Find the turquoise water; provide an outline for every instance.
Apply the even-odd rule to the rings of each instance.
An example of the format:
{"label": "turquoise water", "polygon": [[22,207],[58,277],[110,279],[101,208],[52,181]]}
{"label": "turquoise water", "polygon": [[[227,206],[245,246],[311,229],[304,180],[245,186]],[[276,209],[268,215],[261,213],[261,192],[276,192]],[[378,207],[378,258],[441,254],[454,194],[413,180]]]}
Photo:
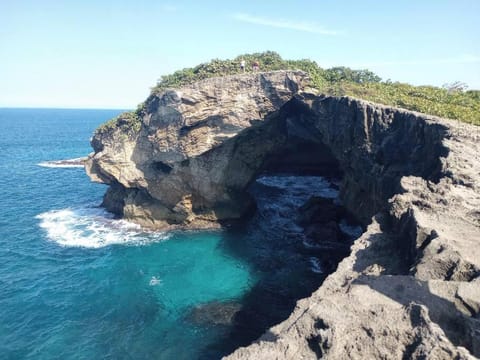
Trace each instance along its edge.
{"label": "turquoise water", "polygon": [[265,329],[288,316],[298,298],[308,296],[324,279],[321,260],[311,256],[302,246],[302,231],[294,222],[294,210],[313,194],[336,198],[338,192],[321,177],[262,176],[253,188],[259,211],[244,224],[221,231],[154,233],[146,233],[134,225],[114,218],[98,206],[106,189],[103,185],[90,182],[82,168],[49,166],[48,161],[80,157],[90,153],[89,138],[97,126],[121,111],[111,110],[0,109],[0,187],[2,191],[0,212],[0,359],[215,359],[257,338]]}
{"label": "turquoise water", "polygon": [[105,187],[90,182],[82,168],[49,168],[36,165],[44,161],[80,157],[90,152],[89,139],[96,126],[120,112],[103,110],[66,110],[0,109],[0,149],[2,156],[0,167],[0,186],[2,193],[0,208],[0,352],[2,358],[13,359],[28,358],[32,359],[163,358],[190,359],[218,335],[215,330],[194,325],[181,326],[186,309],[196,304],[216,300],[239,298],[254,282],[247,264],[226,254],[219,246],[222,237],[220,232],[161,234],[143,234],[111,218],[95,205],[100,203]]}

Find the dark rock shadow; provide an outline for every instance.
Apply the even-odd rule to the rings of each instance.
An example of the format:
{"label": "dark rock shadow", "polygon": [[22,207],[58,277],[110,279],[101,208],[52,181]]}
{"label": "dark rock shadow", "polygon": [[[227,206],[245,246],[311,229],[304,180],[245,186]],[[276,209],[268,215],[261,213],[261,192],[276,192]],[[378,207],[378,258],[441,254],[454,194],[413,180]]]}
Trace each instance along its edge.
{"label": "dark rock shadow", "polygon": [[[321,168],[333,168],[344,175],[342,198],[361,218],[365,226],[374,214],[388,210],[388,199],[402,191],[400,181],[402,177],[412,175],[437,183],[443,175],[441,158],[447,156],[448,150],[442,143],[448,128],[430,121],[417,114],[396,109],[368,106],[359,101],[347,98],[313,97],[311,106],[302,98],[294,98],[261,124],[245,130],[194,160],[201,165],[209,163],[208,159],[229,150],[229,166],[224,170],[228,177],[234,178],[240,172],[247,172],[252,182],[261,172],[291,168],[303,161],[295,171],[317,171]],[[239,228],[231,228],[226,232],[225,249],[234,256],[245,259],[259,276],[259,281],[241,300],[243,307],[233,315],[232,324],[227,336],[221,338],[205,350],[204,358],[217,358],[250,343],[261,335],[270,327],[288,317],[298,299],[308,296],[320,286],[326,275],[313,274],[300,265],[306,256],[298,250],[298,240],[273,229],[265,234],[254,247],[256,254],[246,253],[244,240],[249,229],[245,223]],[[407,224],[406,230],[392,236],[399,224],[391,223],[389,235],[374,235],[371,249],[362,250],[362,260],[355,265],[355,271],[362,271],[372,264],[379,264],[385,269],[383,274],[406,274],[415,256],[415,252],[397,250],[412,249],[416,244],[416,234],[409,231],[413,225]],[[459,313],[452,304],[430,293],[423,283],[408,283],[409,296],[400,295],[404,292],[364,276],[363,281],[399,302],[423,301],[419,294],[424,294],[430,303],[454,314]],[[165,177],[189,166],[187,160],[171,159],[167,156],[142,168],[147,182],[158,183]],[[472,347],[463,324],[455,324],[456,315],[442,318],[440,312],[431,316],[443,325],[454,343]],[[133,162],[142,163],[142,157],[153,150],[151,143],[139,141],[132,156]],[[234,200],[248,195],[243,184],[237,188],[229,187]],[[150,132],[160,126],[165,126],[162,117],[151,119]],[[112,208],[120,208],[121,202],[111,200]],[[252,225],[261,228],[262,223],[260,219]],[[126,196],[121,191],[111,192],[122,197]],[[176,119],[182,114],[172,114],[169,118]],[[193,128],[183,128],[184,136]],[[235,205],[231,202],[224,205],[225,209]],[[223,209],[216,205],[215,211],[222,213]],[[185,182],[177,182],[178,186],[184,186]],[[206,207],[212,204],[198,204]]]}
{"label": "dark rock shadow", "polygon": [[376,265],[377,269],[381,269],[379,274],[384,275],[405,275],[409,274],[411,264],[410,259],[406,256],[402,250],[403,245],[400,237],[396,234],[391,232],[390,228],[384,224],[387,214],[377,214],[376,219],[379,223],[382,232],[369,235],[368,240],[371,244],[364,249],[358,250],[355,262],[353,266],[353,270],[360,273],[368,270],[372,265]]}
{"label": "dark rock shadow", "polygon": [[291,313],[295,307],[297,300],[311,295],[312,292],[317,289],[326,276],[319,276],[315,279],[305,273],[303,275],[304,278],[302,286],[293,286],[292,281],[288,284],[282,283],[284,279],[281,275],[276,278],[268,278],[268,276],[261,280],[254,286],[240,300],[242,307],[235,314],[230,325],[224,334],[214,343],[207,346],[199,357],[201,359],[218,359],[231,353],[240,347],[249,345],[254,341],[260,338],[264,341],[274,342],[277,337],[272,333],[268,331],[269,328],[286,319]]}
{"label": "dark rock shadow", "polygon": [[[294,309],[298,300],[310,296],[322,283],[326,277],[335,270],[338,264],[350,252],[341,250],[337,247],[330,249],[305,248],[303,234],[288,233],[281,231],[270,223],[260,209],[248,219],[231,225],[225,232],[225,236],[222,245],[223,251],[248,263],[257,281],[253,287],[238,301],[242,306],[234,315],[228,329],[218,339],[215,343],[209,344],[201,355],[201,359],[216,359],[229,354],[239,347],[248,345],[260,338],[264,341],[275,341],[276,336],[268,331],[269,328],[287,319]],[[275,197],[279,195],[279,189],[257,184],[255,190],[261,192],[262,202],[269,198],[274,202]],[[313,256],[318,259],[322,264],[323,273],[313,273],[309,260]],[[297,218],[295,213],[291,213],[292,221]]]}

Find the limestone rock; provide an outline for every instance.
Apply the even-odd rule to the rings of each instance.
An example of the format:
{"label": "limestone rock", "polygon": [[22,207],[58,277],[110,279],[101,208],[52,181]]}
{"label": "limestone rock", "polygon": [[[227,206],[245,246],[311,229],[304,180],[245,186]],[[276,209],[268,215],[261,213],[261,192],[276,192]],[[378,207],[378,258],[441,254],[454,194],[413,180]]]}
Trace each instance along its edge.
{"label": "limestone rock", "polygon": [[95,153],[90,156],[86,165],[87,173],[93,180],[110,184],[117,188],[123,188],[123,195],[118,191],[108,191],[104,203],[108,209],[142,225],[158,229],[177,224],[192,227],[213,227],[217,220],[240,217],[251,204],[251,199],[243,194],[246,186],[251,180],[269,152],[282,138],[274,135],[277,131],[274,123],[259,130],[259,124],[266,122],[264,116],[278,110],[302,88],[306,78],[305,73],[298,71],[278,71],[207,79],[179,89],[173,89],[151,95],[145,103],[146,114],[143,118],[140,131],[135,133],[120,126],[96,132],[92,140]]}
{"label": "limestone rock", "polygon": [[228,359],[313,359],[321,357],[327,359],[453,359],[472,359],[480,354],[480,318],[478,303],[480,296],[480,231],[478,210],[480,206],[480,129],[446,120],[351,99],[320,98],[303,94],[300,101],[309,105],[307,112],[324,143],[329,147],[344,171],[341,196],[345,205],[368,224],[370,216],[377,214],[365,233],[354,243],[350,256],[345,258],[312,296],[297,302],[297,308],[288,319],[267,331],[256,343],[234,352]]}
{"label": "limestone rock", "polygon": [[[343,173],[340,195],[343,205],[367,226],[367,231],[351,246],[351,252],[311,297],[298,301],[296,309],[289,318],[269,330],[254,345],[236,350],[229,358],[234,359],[416,359],[469,359],[480,355],[480,157],[480,128],[469,125],[350,98],[327,97],[302,91],[305,73],[279,72],[248,74],[205,80],[183,88],[152,95],[146,102],[146,112],[138,132],[121,126],[96,133],[92,141],[95,152],[88,159],[86,167],[91,179],[111,185],[104,199],[105,207],[150,228],[218,226],[221,220],[241,217],[253,204],[247,192],[248,184],[262,171],[287,168],[316,170]],[[324,224],[337,214],[332,210],[317,221]]]}
{"label": "limestone rock", "polygon": [[[363,235],[352,247],[352,254],[341,262],[337,270],[327,278],[320,288],[311,297],[299,301],[295,310],[288,319],[267,331],[257,342],[245,348],[241,348],[226,358],[231,359],[393,359],[474,359],[467,349],[478,355],[479,319],[468,315],[454,300],[455,294],[464,283],[453,283],[436,280],[420,281],[411,276],[396,275],[401,268],[392,258],[395,254],[394,238],[383,232],[378,221],[374,221]],[[469,289],[478,296],[478,285]],[[381,222],[386,219],[376,219]],[[452,287],[447,292],[446,287]]]}

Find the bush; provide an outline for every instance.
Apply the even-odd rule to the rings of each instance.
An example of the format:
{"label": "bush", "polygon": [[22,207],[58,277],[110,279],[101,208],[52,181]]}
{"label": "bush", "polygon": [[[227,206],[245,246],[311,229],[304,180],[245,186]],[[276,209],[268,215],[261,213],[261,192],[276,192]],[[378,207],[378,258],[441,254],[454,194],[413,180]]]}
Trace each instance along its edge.
{"label": "bush", "polygon": [[141,127],[141,118],[139,109],[144,109],[139,107],[136,111],[126,112],[123,113],[114,118],[111,119],[97,128],[94,134],[100,134],[112,130],[116,128],[122,128],[125,132],[132,133],[136,133],[140,131]]}
{"label": "bush", "polygon": [[446,118],[454,119],[476,125],[480,125],[480,95],[478,91],[458,92],[450,92],[449,90],[431,86],[417,86],[401,83],[374,83],[360,84],[352,82],[339,82],[326,91],[338,95],[347,95],[383,104],[407,109]]}
{"label": "bush", "polygon": [[[176,71],[172,74],[162,76],[152,90],[152,95],[156,95],[169,88],[178,88],[206,78],[238,74],[242,73],[240,66],[240,61],[245,59],[247,72],[251,72],[251,65],[257,61],[261,71],[286,70],[304,70],[310,77],[310,86],[327,95],[342,96],[350,96],[379,103],[421,112],[442,117],[455,119],[473,124],[480,125],[480,91],[476,90],[464,91],[465,87],[460,83],[449,84],[442,88],[430,86],[415,86],[397,82],[393,82],[389,79],[383,82],[379,76],[367,69],[355,70],[345,67],[335,67],[328,69],[323,69],[314,61],[306,59],[298,60],[284,60],[278,53],[270,51],[260,53],[244,54],[232,59],[223,60],[215,59],[197,66]],[[122,126],[137,132],[141,126],[141,119],[145,114],[145,103],[141,103],[135,112],[125,113],[103,125],[99,131],[118,126]],[[458,84],[462,85],[460,90]]]}
{"label": "bush", "polygon": [[289,70],[302,70],[308,73],[312,80],[312,84],[319,86],[322,85],[324,80],[323,71],[314,61],[308,60],[283,60],[278,53],[271,51],[266,52],[240,55],[233,59],[224,60],[214,59],[207,63],[201,64],[193,68],[187,68],[174,72],[173,74],[161,76],[157,84],[152,90],[152,94],[157,94],[168,88],[177,88],[206,78],[231,75],[243,73],[240,68],[240,63],[242,59],[246,62],[246,72],[251,72],[251,65],[256,61],[259,65],[260,71]]}

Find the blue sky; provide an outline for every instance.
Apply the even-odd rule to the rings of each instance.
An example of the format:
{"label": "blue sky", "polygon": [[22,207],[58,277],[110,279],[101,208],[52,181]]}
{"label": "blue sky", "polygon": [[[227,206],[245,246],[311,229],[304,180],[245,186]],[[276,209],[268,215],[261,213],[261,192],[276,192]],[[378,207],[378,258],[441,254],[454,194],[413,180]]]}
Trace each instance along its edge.
{"label": "blue sky", "polygon": [[207,1],[101,0],[66,1],[0,0],[0,106],[25,107],[133,108],[145,98],[160,76],[181,68],[193,66],[214,58],[232,58],[242,53],[272,50],[289,59],[311,58],[323,67],[341,65],[372,70],[385,79],[420,84],[440,85],[458,80],[467,83],[471,89],[480,89],[480,0],[336,1],[332,0],[274,1]]}

